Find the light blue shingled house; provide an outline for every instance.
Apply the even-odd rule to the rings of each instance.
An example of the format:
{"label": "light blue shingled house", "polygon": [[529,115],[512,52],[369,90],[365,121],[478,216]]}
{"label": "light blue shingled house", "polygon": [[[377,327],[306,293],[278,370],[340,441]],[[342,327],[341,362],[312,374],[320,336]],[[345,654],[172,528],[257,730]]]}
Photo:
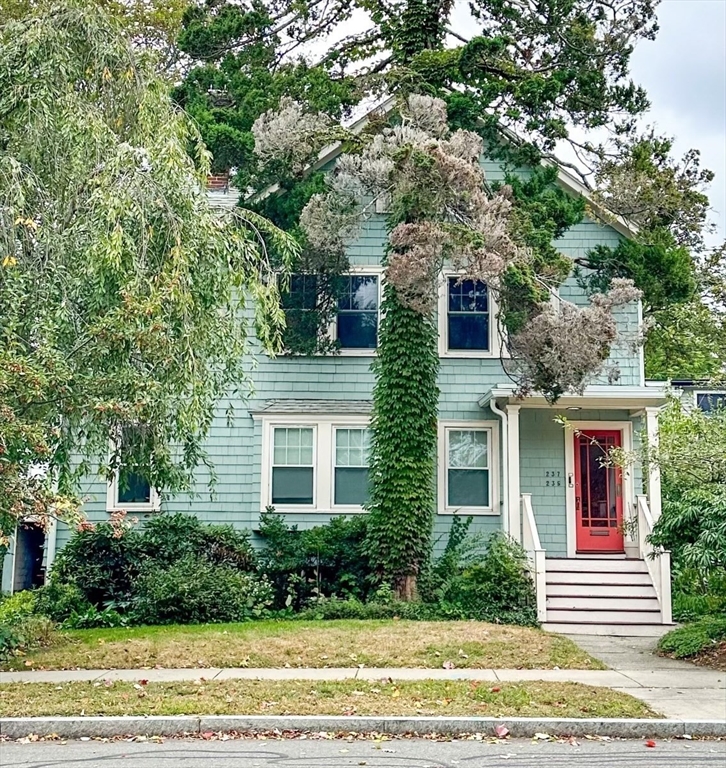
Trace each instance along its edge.
{"label": "light blue shingled house", "polygon": [[[631,447],[643,431],[657,439],[657,413],[665,401],[664,387],[644,382],[643,353],[624,344],[613,349],[604,375],[580,396],[564,396],[554,408],[538,395],[519,400],[503,366],[495,302],[485,285],[458,281],[456,274],[441,274],[438,320],[441,361],[436,536],[445,536],[454,515],[472,515],[480,532],[503,530],[522,542],[530,554],[536,579],[539,617],[549,629],[614,634],[660,634],[671,621],[669,558],[648,559],[645,539],[660,511],[660,477],[655,472],[646,480],[638,469],[626,472],[601,466],[597,444]],[[367,492],[366,445],[373,377],[369,367],[375,352],[382,282],[381,260],[386,239],[385,216],[378,212],[365,223],[349,250],[351,272],[330,332],[340,345],[339,354],[310,357],[282,356],[271,360],[261,353],[253,375],[255,390],[250,401],[222,402],[206,446],[218,477],[214,498],[210,499],[205,472],[198,471],[198,497],[159,495],[141,480],[126,488],[91,477],[84,486],[85,512],[91,521],[104,521],[113,510],[124,509],[141,518],[161,511],[193,513],[206,521],[256,530],[261,512],[270,504],[302,528],[324,523],[336,515],[362,514]],[[45,542],[32,527],[20,528],[4,566],[3,590],[18,589],[42,577],[41,561],[48,567],[71,533],[61,524],[48,532]],[[630,235],[626,225],[609,217],[610,226],[586,220],[573,228],[555,245],[574,260],[599,243],[612,244]],[[633,304],[619,312],[619,322],[628,335],[637,330],[641,308]],[[560,298],[584,304],[588,299],[572,278],[560,290]],[[575,196],[587,191],[563,170],[558,182]],[[488,180],[503,178],[502,168],[483,158]],[[335,147],[320,159],[319,167],[335,163]],[[554,420],[564,414],[577,431],[567,430]],[[310,290],[310,280],[293,280],[295,290]],[[226,415],[231,403],[236,414],[230,424]],[[622,524],[636,518],[637,529]]]}

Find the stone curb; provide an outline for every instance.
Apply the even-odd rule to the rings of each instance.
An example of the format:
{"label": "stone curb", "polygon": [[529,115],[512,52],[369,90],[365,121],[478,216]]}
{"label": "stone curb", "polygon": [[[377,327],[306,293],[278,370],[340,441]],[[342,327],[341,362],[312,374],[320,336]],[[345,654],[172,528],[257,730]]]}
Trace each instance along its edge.
{"label": "stone curb", "polygon": [[197,716],[0,718],[0,734],[11,739],[24,738],[31,734],[42,736],[54,735],[66,739],[126,736],[174,736],[226,732],[250,733],[276,731],[299,731],[315,733],[378,733],[394,735],[413,734],[457,735],[475,733],[495,736],[494,728],[499,725],[506,726],[511,736],[529,738],[540,732],[555,736],[608,736],[614,738],[671,738],[685,735],[717,737],[726,737],[726,721],[720,720],[596,719],[552,718],[399,717],[268,716]]}

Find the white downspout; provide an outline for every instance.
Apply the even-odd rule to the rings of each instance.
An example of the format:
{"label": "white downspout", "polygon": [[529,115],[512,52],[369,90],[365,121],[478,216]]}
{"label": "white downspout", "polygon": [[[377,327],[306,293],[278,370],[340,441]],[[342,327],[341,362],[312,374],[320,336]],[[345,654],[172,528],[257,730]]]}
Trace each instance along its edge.
{"label": "white downspout", "polygon": [[505,534],[510,534],[509,493],[509,443],[508,416],[506,410],[500,409],[493,397],[488,404],[493,413],[500,417],[502,424],[501,440],[502,450],[502,482],[503,530]]}

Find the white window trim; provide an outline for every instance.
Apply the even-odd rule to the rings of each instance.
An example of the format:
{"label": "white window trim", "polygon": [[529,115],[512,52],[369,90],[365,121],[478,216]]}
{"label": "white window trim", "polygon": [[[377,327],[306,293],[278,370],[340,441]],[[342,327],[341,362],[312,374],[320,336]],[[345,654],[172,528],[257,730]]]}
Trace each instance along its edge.
{"label": "white window trim", "polygon": [[352,513],[360,513],[365,512],[364,508],[360,505],[335,504],[335,477],[336,461],[335,452],[336,446],[335,435],[336,429],[344,429],[369,428],[369,422],[361,423],[339,423],[336,419],[336,422],[331,423],[330,444],[331,442],[330,458],[331,456],[330,479],[331,509],[337,512]]}
{"label": "white window trim", "polygon": [[722,397],[726,399],[726,390],[723,391],[719,390],[693,390],[693,407],[698,410],[707,415],[713,411],[703,411],[700,407],[698,403],[698,399],[699,395],[705,395],[718,397]]}
{"label": "white window trim", "polygon": [[[437,476],[438,498],[438,514],[447,515],[459,514],[468,515],[496,516],[500,515],[500,459],[499,436],[499,423],[495,421],[477,421],[448,420],[438,422],[438,467]],[[449,430],[480,430],[487,431],[489,435],[488,455],[489,463],[489,507],[448,507],[448,465],[447,436]]]}
{"label": "white window trim", "polygon": [[[268,506],[274,506],[277,511],[289,514],[329,514],[333,513],[348,514],[356,514],[366,512],[361,506],[334,504],[334,442],[333,437],[335,428],[369,428],[369,416],[356,414],[344,415],[324,415],[312,414],[307,416],[298,414],[270,415],[261,414],[255,417],[262,422],[262,461],[260,483],[260,509],[263,513]],[[314,501],[313,505],[272,505],[273,430],[276,427],[314,428],[313,453],[314,468],[313,491]]]}
{"label": "white window trim", "polygon": [[106,508],[107,512],[125,511],[130,512],[156,512],[160,510],[161,504],[160,496],[157,490],[152,486],[150,486],[150,502],[122,503],[118,501],[119,483],[119,473],[117,471],[107,485],[107,497]]}
{"label": "white window trim", "polygon": [[439,358],[464,358],[485,359],[509,357],[498,320],[498,305],[494,292],[488,289],[489,325],[489,350],[448,350],[448,279],[458,277],[463,274],[454,270],[443,270],[440,275],[438,305],[438,322]]}
{"label": "white window trim", "polygon": [[[381,310],[381,306],[383,294],[383,283],[384,267],[380,265],[351,265],[347,271],[341,275],[342,277],[353,276],[374,276],[378,278],[378,314],[377,337],[378,341],[380,336]],[[341,348],[334,353],[339,356],[352,357],[375,357],[377,353],[377,347],[370,349]],[[332,341],[337,341],[337,314],[333,317],[329,326],[329,335]]]}

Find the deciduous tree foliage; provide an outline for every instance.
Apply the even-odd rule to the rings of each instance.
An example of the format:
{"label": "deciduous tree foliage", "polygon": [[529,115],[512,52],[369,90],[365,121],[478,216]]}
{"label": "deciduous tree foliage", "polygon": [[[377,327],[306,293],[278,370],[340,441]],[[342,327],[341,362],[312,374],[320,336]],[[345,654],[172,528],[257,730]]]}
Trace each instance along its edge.
{"label": "deciduous tree foliage", "polygon": [[118,446],[109,452],[109,438],[124,437],[126,470],[142,473],[158,488],[173,490],[188,486],[193,468],[204,459],[203,442],[217,403],[230,389],[245,384],[246,325],[241,318],[246,295],[253,295],[257,312],[257,335],[273,353],[279,344],[282,316],[261,237],[268,238],[285,263],[295,253],[294,243],[260,217],[241,210],[224,219],[210,208],[205,191],[210,158],[193,124],[171,104],[166,85],[154,74],[154,65],[132,45],[117,21],[92,5],[68,0],[0,26],[0,536],[6,536],[20,516],[74,510],[75,475],[97,465],[111,472],[121,461]]}

